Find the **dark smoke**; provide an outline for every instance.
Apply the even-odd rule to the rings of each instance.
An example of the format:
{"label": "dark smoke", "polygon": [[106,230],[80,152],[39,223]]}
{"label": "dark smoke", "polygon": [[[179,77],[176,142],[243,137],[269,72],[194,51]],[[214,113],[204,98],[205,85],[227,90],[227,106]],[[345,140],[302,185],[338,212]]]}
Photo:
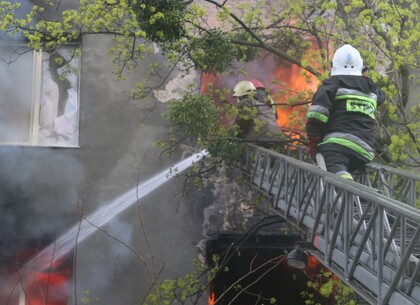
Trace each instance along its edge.
{"label": "dark smoke", "polygon": [[0,259],[12,259],[19,251],[23,251],[29,244],[37,243],[47,239],[51,241],[65,229],[74,223],[77,218],[77,204],[80,190],[84,180],[84,172],[80,163],[74,158],[62,155],[57,150],[4,146],[0,150]]}
{"label": "dark smoke", "polygon": [[[278,68],[278,64],[275,62],[275,58],[269,54],[263,54],[262,56],[252,61],[245,64],[236,63],[234,67],[230,73],[221,75],[221,79],[220,81],[224,88],[229,88],[233,89],[238,82],[244,80],[258,79],[268,88],[272,83],[274,76],[275,72]],[[245,71],[245,75],[243,72],[240,71]]]}

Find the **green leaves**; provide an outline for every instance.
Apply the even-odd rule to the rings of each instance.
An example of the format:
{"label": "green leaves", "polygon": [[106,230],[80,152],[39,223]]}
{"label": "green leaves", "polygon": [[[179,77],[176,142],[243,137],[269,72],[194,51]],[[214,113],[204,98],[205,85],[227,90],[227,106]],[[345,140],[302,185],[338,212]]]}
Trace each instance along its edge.
{"label": "green leaves", "polygon": [[181,134],[187,134],[199,141],[203,141],[213,134],[216,134],[219,127],[219,111],[209,96],[205,96],[198,94],[188,93],[180,100],[169,102],[168,106],[169,108],[169,119],[172,123],[173,130]]}
{"label": "green leaves", "polygon": [[207,286],[202,278],[204,267],[198,263],[194,263],[196,269],[192,272],[187,274],[183,277],[179,277],[172,279],[165,279],[161,282],[157,282],[148,294],[144,303],[146,305],[165,305],[181,303],[182,304],[189,301],[194,304],[200,297],[202,293],[206,290]]}
{"label": "green leaves", "polygon": [[332,272],[324,270],[325,271],[321,271],[313,276],[307,283],[308,290],[301,292],[301,296],[305,299],[305,304],[312,305],[318,305],[329,303],[340,305],[356,305],[357,296],[353,289],[346,285],[345,283],[335,276],[334,276]]}
{"label": "green leaves", "polygon": [[198,69],[204,72],[215,73],[221,73],[228,69],[231,65],[236,55],[235,49],[225,33],[217,29],[205,32],[199,37],[191,37],[188,48],[191,60],[192,60]]}
{"label": "green leaves", "polygon": [[[370,69],[369,75],[387,93],[388,101],[382,108],[380,123],[391,134],[401,134],[400,140],[395,140],[388,151],[396,157],[394,165],[418,166],[419,155],[418,132],[419,116],[406,107],[416,99],[413,93],[418,85],[414,77],[419,69],[420,47],[420,10],[418,2],[413,0],[367,2],[362,0],[340,1],[299,0],[291,1],[280,0],[271,5],[264,1],[229,1],[221,3],[217,1],[157,0],[81,0],[78,7],[62,11],[61,15],[46,19],[52,12],[58,12],[59,1],[54,6],[52,1],[43,8],[35,5],[29,9],[22,7],[19,2],[0,1],[0,30],[13,38],[21,37],[27,40],[29,47],[38,50],[49,50],[79,39],[84,35],[107,34],[114,38],[114,46],[109,50],[113,58],[114,70],[120,80],[126,72],[131,71],[150,49],[150,42],[156,42],[170,63],[187,72],[191,69],[212,73],[224,73],[230,70],[233,63],[240,72],[242,62],[248,62],[267,52],[276,56],[278,65],[294,65],[307,73],[308,90],[304,88],[299,90],[308,94],[299,94],[300,101],[308,102],[309,88],[313,88],[314,77],[321,81],[328,77],[331,59],[335,48],[345,42],[350,43],[360,50],[365,63]],[[141,97],[151,91],[146,83],[141,83],[134,93],[136,97]],[[275,87],[280,92],[288,91],[288,83],[284,83]],[[402,145],[401,139],[411,142]],[[151,72],[156,73],[156,69],[152,67]]]}
{"label": "green leaves", "polygon": [[210,96],[203,95],[196,93],[187,93],[182,99],[169,102],[168,107],[168,118],[172,125],[171,129],[174,133],[178,134],[180,138],[189,138],[195,142],[202,149],[207,149],[214,160],[221,159],[228,163],[236,159],[239,154],[242,150],[242,143],[238,142],[235,138],[239,130],[237,125],[226,127],[221,124],[221,108],[216,105]]}
{"label": "green leaves", "polygon": [[182,0],[140,0],[135,2],[134,1],[133,10],[136,14],[136,17],[140,27],[143,31],[147,32],[147,39],[156,42],[172,42],[177,40],[186,34],[185,25],[185,16],[187,9],[187,2]]}

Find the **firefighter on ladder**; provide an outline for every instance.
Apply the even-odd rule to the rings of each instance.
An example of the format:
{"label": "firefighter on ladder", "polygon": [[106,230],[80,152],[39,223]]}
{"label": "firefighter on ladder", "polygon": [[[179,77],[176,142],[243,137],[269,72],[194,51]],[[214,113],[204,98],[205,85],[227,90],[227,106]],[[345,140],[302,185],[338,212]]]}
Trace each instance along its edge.
{"label": "firefighter on ladder", "polygon": [[352,179],[352,173],[358,169],[363,169],[367,163],[373,160],[374,156],[373,148],[376,124],[375,113],[377,106],[384,102],[385,94],[371,79],[363,75],[363,61],[358,50],[347,43],[335,51],[332,62],[331,77],[322,83],[313,96],[311,105],[308,111],[306,129],[308,137],[310,156],[319,164],[325,162],[325,169],[344,178]]}
{"label": "firefighter on ladder", "polygon": [[233,88],[233,96],[237,98],[239,113],[239,115],[236,122],[240,128],[241,133],[241,137],[247,141],[254,142],[257,144],[266,148],[272,148],[277,144],[286,139],[283,133],[278,125],[272,109],[266,102],[259,99],[257,93],[257,89],[251,81],[241,81]]}

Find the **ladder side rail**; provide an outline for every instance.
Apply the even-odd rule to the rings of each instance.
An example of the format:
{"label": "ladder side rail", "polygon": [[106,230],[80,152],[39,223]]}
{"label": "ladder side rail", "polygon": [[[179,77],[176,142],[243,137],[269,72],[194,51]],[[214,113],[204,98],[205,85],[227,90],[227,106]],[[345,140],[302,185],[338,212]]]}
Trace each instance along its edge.
{"label": "ladder side rail", "polygon": [[[293,183],[293,178],[289,179],[287,179],[288,183],[290,184],[292,181]],[[293,169],[292,172],[296,173],[295,169],[294,171]],[[254,168],[254,172],[257,172],[256,168],[255,170]],[[294,187],[296,186],[292,183],[293,187]],[[261,188],[261,184],[260,182],[260,186]],[[290,195],[289,193],[289,197],[290,199]],[[261,162],[258,163],[262,164]],[[293,191],[292,194],[293,196]],[[290,168],[289,166],[288,168]]]}
{"label": "ladder side rail", "polygon": [[[336,251],[337,237],[338,235],[331,234],[326,236],[326,238],[328,242],[324,244],[326,248],[325,252],[330,253],[334,251]],[[379,274],[384,273],[383,269],[378,269],[379,267],[382,268],[383,265],[380,261],[376,266],[377,269],[373,268],[369,269],[374,271],[370,273],[372,274],[377,274],[373,277],[378,280],[378,274],[380,278],[384,277]],[[352,278],[352,275],[350,271],[348,275],[344,272],[343,271],[345,277]],[[354,263],[356,267],[357,265],[360,270],[360,263],[358,262],[354,262]],[[392,280],[392,277],[388,276],[387,279],[388,282]],[[334,263],[334,259],[332,257],[329,264]],[[363,263],[365,265],[369,265],[371,264],[367,264],[366,259],[365,259]],[[369,259],[372,255],[366,254],[364,255],[368,257]],[[382,284],[378,283],[377,282],[377,287],[381,287]],[[361,246],[359,249],[364,251],[364,253],[366,249],[362,249]],[[368,234],[370,230],[366,230],[366,234]],[[332,241],[328,241],[330,235]],[[375,222],[371,222],[372,225],[375,225]],[[328,227],[328,223],[326,223],[326,227]],[[369,283],[376,283],[371,281],[370,281]],[[338,222],[339,225],[342,222]],[[391,271],[386,272],[389,274],[390,272]],[[362,252],[359,252],[359,256],[360,254]],[[357,260],[357,257],[354,258]],[[366,235],[367,239],[368,235]],[[379,250],[379,252],[381,251],[383,250]],[[351,259],[348,260],[352,261]],[[328,258],[325,259],[328,260]],[[327,207],[329,206],[328,204]],[[345,206],[347,205],[342,205]],[[327,220],[329,219],[328,217]],[[331,256],[333,255],[328,255]]]}
{"label": "ladder side rail", "polygon": [[370,163],[366,166],[370,169],[372,169],[378,171],[380,170],[385,173],[389,173],[395,176],[403,177],[407,179],[411,179],[418,182],[420,181],[420,175],[415,173],[395,168],[386,165],[375,163]]}
{"label": "ladder side rail", "polygon": [[[378,258],[376,266],[371,271],[377,274],[379,280],[383,275],[383,265],[382,260],[390,253],[394,254],[392,247],[388,247],[386,253],[383,241],[389,236],[382,235],[388,233],[384,225],[385,210],[394,214],[403,217],[413,223],[420,221],[420,211],[407,205],[403,205],[399,202],[377,194],[368,188],[356,185],[349,181],[330,181],[331,177],[325,177],[325,181],[351,192],[361,198],[372,202],[381,211],[374,214],[370,221],[376,223],[375,245],[376,249],[375,254]],[[394,261],[392,267],[398,271],[393,274],[392,285],[389,289],[393,290],[396,287],[403,291],[405,289],[404,285],[398,285],[398,283],[402,283],[401,278],[405,276],[404,271],[408,266],[409,261],[413,262],[417,265],[419,264],[418,260],[413,260],[412,254],[418,238],[417,235],[409,236],[405,234],[406,226],[400,229],[407,237],[401,242],[409,245],[404,249],[400,249],[400,254],[404,259]],[[383,305],[390,299],[389,291],[384,297]],[[420,230],[419,224],[416,229],[416,235]],[[380,291],[376,291],[378,296],[382,295]],[[339,186],[342,182],[346,185]],[[346,230],[342,232],[346,235]],[[391,257],[396,257],[392,255]]]}
{"label": "ladder side rail", "polygon": [[[357,281],[362,280],[354,272],[356,268],[360,268],[361,264],[372,274],[374,274],[377,281],[375,286],[370,288],[374,294],[378,297],[378,304],[388,304],[393,292],[398,288],[398,297],[393,297],[395,302],[407,292],[406,298],[411,298],[410,294],[414,285],[413,276],[411,279],[411,286],[407,287],[407,277],[404,271],[407,267],[410,260],[412,251],[417,240],[417,236],[409,237],[403,242],[410,246],[400,252],[404,259],[392,262],[386,260],[388,253],[395,254],[391,247],[387,245],[383,241],[387,242],[386,235],[388,232],[384,225],[385,211],[389,210],[413,221],[419,221],[420,216],[419,211],[413,208],[399,203],[383,196],[379,196],[367,189],[365,194],[356,190],[352,191],[344,187],[347,192],[354,193],[362,199],[372,201],[376,207],[376,211],[372,216],[365,234],[369,234],[371,228],[375,227],[376,232],[375,237],[375,250],[374,254],[377,258],[374,267],[370,268],[368,264],[357,261],[362,253],[367,253],[369,239],[367,235],[362,236],[364,239],[358,245],[356,256],[348,256],[350,251],[342,246],[336,244],[338,239],[335,234],[335,228],[331,239],[325,234],[326,245],[326,250],[320,252],[325,253],[324,260],[329,264],[338,264],[342,269],[342,276],[350,281]],[[355,233],[351,230],[346,230],[352,226],[352,222],[346,222],[346,229],[339,232],[344,235],[345,243],[350,234]],[[338,248],[342,248],[344,263],[337,262],[334,255]],[[353,213],[347,199],[344,206],[347,206],[347,214]],[[336,190],[338,186],[334,181],[329,181],[329,177],[325,177],[325,181],[333,184]],[[352,262],[353,265],[347,274],[347,262]],[[344,216],[339,214],[337,220],[341,223]],[[418,261],[414,261],[417,271],[419,267]],[[420,304],[420,298],[417,298],[415,304]],[[385,267],[385,263],[391,266],[392,267]],[[420,232],[420,227],[417,227],[417,232]],[[361,186],[354,186],[358,188]]]}
{"label": "ladder side rail", "polygon": [[[420,195],[416,190],[416,186],[418,186],[420,182],[420,175],[416,173],[394,168],[380,163],[370,163],[366,165],[367,172],[355,176],[355,181],[358,181],[363,184],[381,190],[383,194],[392,198],[406,203],[412,206],[416,206],[416,202]],[[308,151],[307,146],[291,145],[286,145],[286,155],[292,155],[297,159],[306,162],[311,162]],[[395,194],[396,188],[395,181],[401,181],[400,186],[405,186],[408,188],[405,194]],[[374,180],[369,177],[372,175]]]}
{"label": "ladder side rail", "polygon": [[[416,173],[394,168],[380,163],[369,163],[366,167],[367,171],[366,172],[355,175],[355,180],[363,184],[377,189],[383,192],[383,194],[399,201],[415,206],[417,198],[420,196],[416,188],[420,182],[420,175]],[[286,155],[292,155],[297,159],[306,162],[312,162],[309,156],[307,147],[303,146],[290,145],[285,148]],[[397,187],[402,187],[400,186],[409,188],[402,194],[398,194],[396,191]],[[395,185],[395,181],[401,181],[399,186]],[[372,176],[373,180],[369,177]]]}
{"label": "ladder side rail", "polygon": [[[378,180],[379,185],[374,185],[371,187],[375,187],[382,191],[384,195],[386,195],[395,199],[406,203],[412,206],[416,206],[416,201],[419,195],[416,190],[416,186],[420,185],[420,175],[415,173],[410,172],[375,163],[367,164],[367,169],[373,172],[373,176],[376,176]],[[369,178],[369,173],[365,175]]]}
{"label": "ladder side rail", "polygon": [[[406,266],[410,259],[410,254],[411,250],[413,250],[415,246],[415,243],[419,240],[420,236],[420,230],[416,230],[415,234],[411,240],[407,248],[407,250],[402,257],[401,262],[402,260],[402,264],[399,266],[387,292],[383,298],[383,303],[380,304],[387,304],[388,302],[391,298],[393,290],[401,283],[401,277],[405,271]],[[411,292],[412,288],[409,284],[407,288],[406,286],[406,292]],[[417,262],[416,266],[416,270],[418,268],[419,264],[419,262]],[[414,279],[413,275],[410,282],[411,283],[412,283]],[[416,273],[413,274],[416,275]]]}
{"label": "ladder side rail", "polygon": [[[383,245],[382,241],[390,234],[389,230],[383,230],[384,213],[390,213],[404,218],[413,224],[420,224],[420,212],[412,207],[377,193],[370,188],[352,181],[344,181],[335,175],[321,170],[315,166],[280,154],[256,147],[255,149],[266,154],[271,154],[274,159],[282,164],[286,172],[278,172],[274,175],[261,165],[267,166],[268,162],[251,162],[247,164],[254,164],[254,168],[250,168],[256,181],[251,181],[261,189],[267,188],[266,192],[270,187],[276,194],[279,201],[283,198],[286,202],[283,208],[286,216],[295,220],[301,226],[305,224],[302,220],[304,216],[308,216],[314,225],[303,229],[316,231],[322,226],[326,229],[325,240],[329,240],[322,252],[326,255],[325,260],[333,262],[336,249],[331,247],[339,245],[339,240],[349,242],[351,237],[353,224],[347,222],[345,229],[337,230],[338,226],[334,226],[332,236],[327,235],[330,230],[328,225],[329,217],[325,213],[329,208],[329,204],[324,205],[324,217],[320,216],[320,211],[317,211],[313,200],[310,209],[308,203],[298,197],[294,191],[290,192],[289,185],[302,192],[310,193],[305,187],[315,187],[307,181],[307,177],[315,175],[319,176],[318,183],[324,183],[317,188],[323,188],[325,192],[338,191],[349,193],[375,205],[381,212],[371,219],[372,225],[376,224],[376,230],[379,235],[376,239],[376,254],[380,259],[371,270],[380,281],[374,290],[380,302],[377,304],[382,304],[382,300],[390,300],[394,295],[389,290],[382,288],[389,286],[389,279],[388,284],[382,283],[385,276],[381,260],[387,261],[389,245]],[[400,255],[404,258],[386,270],[386,274],[391,273],[393,289],[398,287],[398,291],[415,291],[412,279],[407,290],[405,270],[415,244],[405,232],[405,220],[401,224],[401,235],[406,237],[400,243],[410,245],[399,249]],[[353,244],[346,244],[346,261],[357,258],[364,252],[359,250],[356,256],[348,255]],[[350,269],[343,265],[344,278],[355,270],[352,266]],[[344,212],[349,218],[354,211],[350,204],[346,204],[348,209]],[[365,247],[369,239],[365,235],[362,241],[366,244],[360,244],[360,237],[358,247]],[[280,179],[280,183],[275,183],[272,179]],[[419,265],[417,260],[415,270],[419,270]],[[359,263],[352,262],[354,266],[359,266]],[[349,280],[357,280],[355,277]],[[383,295],[382,290],[387,293]],[[333,198],[328,198],[332,202]]]}
{"label": "ladder side rail", "polygon": [[[388,196],[394,199],[408,204],[415,207],[417,199],[420,195],[418,194],[416,189],[420,183],[420,176],[419,174],[399,169],[393,168],[389,166],[377,163],[370,163],[366,165],[367,172],[355,175],[355,180],[363,184],[377,189],[382,192],[383,195]],[[308,155],[306,147],[292,146],[293,154],[297,159],[311,165],[311,163],[307,163]],[[279,154],[279,153],[248,143],[246,146],[246,150],[256,153],[256,151],[263,151],[274,156]],[[405,192],[399,194],[397,188],[406,188]],[[286,153],[291,154],[291,151],[287,150]],[[370,176],[373,176],[374,180],[372,180]],[[313,162],[310,159],[309,162]],[[398,185],[395,183],[398,181]]]}
{"label": "ladder side rail", "polygon": [[377,255],[376,266],[378,280],[377,281],[376,294],[378,298],[378,304],[384,304],[383,299],[383,295],[382,291],[384,278],[384,261],[385,257],[383,244],[384,236],[384,224],[385,212],[383,207],[378,206],[378,210],[377,221],[375,221],[376,225],[377,237],[375,241],[375,245]]}

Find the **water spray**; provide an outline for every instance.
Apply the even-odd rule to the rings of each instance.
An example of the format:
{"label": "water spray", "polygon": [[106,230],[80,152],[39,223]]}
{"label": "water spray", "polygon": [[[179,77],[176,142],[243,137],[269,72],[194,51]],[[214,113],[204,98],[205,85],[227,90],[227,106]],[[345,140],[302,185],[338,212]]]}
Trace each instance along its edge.
{"label": "water spray", "polygon": [[48,246],[40,252],[24,266],[22,271],[26,269],[33,269],[40,271],[48,268],[52,262],[61,258],[71,251],[72,249],[85,240],[92,234],[112,219],[150,193],[191,166],[205,157],[208,153],[205,149],[199,153],[193,155],[172,166],[116,198],[109,203],[83,219],[58,238],[55,242]]}

